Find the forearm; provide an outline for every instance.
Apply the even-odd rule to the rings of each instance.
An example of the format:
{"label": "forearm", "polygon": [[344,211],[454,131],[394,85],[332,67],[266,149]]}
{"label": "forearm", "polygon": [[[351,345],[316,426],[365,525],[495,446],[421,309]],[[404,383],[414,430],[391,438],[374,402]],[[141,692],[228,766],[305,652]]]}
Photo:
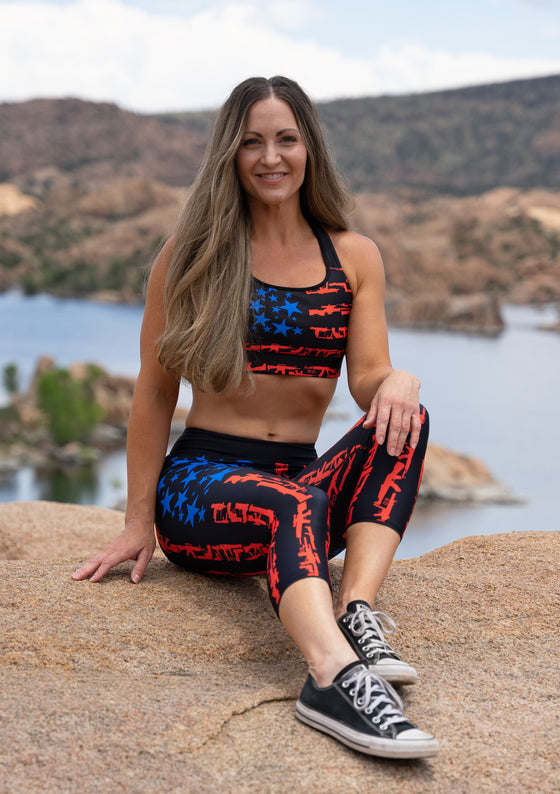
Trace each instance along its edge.
{"label": "forearm", "polygon": [[353,398],[360,408],[366,413],[370,409],[371,403],[383,381],[395,370],[389,365],[380,367],[361,376],[353,379],[350,383],[350,390]]}
{"label": "forearm", "polygon": [[167,448],[171,421],[176,403],[177,394],[148,389],[139,380],[134,397],[129,420],[127,444],[127,467],[128,491],[126,517],[127,522],[133,519],[148,524],[153,525],[157,484]]}

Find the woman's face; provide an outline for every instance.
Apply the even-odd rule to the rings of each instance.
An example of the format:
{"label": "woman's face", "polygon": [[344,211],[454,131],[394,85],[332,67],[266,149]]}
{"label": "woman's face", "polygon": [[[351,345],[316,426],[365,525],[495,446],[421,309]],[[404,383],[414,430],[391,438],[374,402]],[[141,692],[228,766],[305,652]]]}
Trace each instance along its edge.
{"label": "woman's face", "polygon": [[249,199],[270,206],[278,206],[292,200],[299,200],[299,190],[304,181],[307,158],[307,151],[304,144],[293,113],[289,105],[282,100],[272,97],[254,103],[249,112],[242,142],[236,157],[236,163],[239,180]]}

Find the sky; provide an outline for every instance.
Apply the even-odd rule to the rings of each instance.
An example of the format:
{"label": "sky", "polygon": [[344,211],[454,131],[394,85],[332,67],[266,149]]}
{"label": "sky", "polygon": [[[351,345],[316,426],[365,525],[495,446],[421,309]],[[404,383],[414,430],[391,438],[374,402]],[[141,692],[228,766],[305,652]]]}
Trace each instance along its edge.
{"label": "sky", "polygon": [[235,84],[248,76],[283,74],[297,80],[316,102],[339,98],[420,92],[560,73],[560,0],[470,0],[466,2],[423,0],[162,0],[0,0],[0,102],[16,102],[39,97],[76,97],[96,101],[111,101],[126,109],[142,113],[218,108]]}

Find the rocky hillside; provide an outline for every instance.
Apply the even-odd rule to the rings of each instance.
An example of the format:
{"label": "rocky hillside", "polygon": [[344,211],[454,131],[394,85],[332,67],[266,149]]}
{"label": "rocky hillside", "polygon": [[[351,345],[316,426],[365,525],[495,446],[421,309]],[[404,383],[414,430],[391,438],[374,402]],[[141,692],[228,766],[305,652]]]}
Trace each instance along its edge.
{"label": "rocky hillside", "polygon": [[[385,194],[357,194],[356,199],[355,227],[377,241],[384,257],[387,273],[387,310],[393,324],[451,328],[488,333],[500,332],[502,325],[498,302],[547,302],[560,300],[560,194],[542,190],[525,191],[503,187],[477,197],[425,197],[407,189]],[[29,292],[48,291],[63,295],[86,295],[106,300],[141,300],[149,266],[162,240],[171,232],[184,190],[141,177],[119,177],[91,183],[62,179],[40,199],[20,191],[15,185],[0,185],[0,290],[19,286]]]}
{"label": "rocky hillside", "polygon": [[60,178],[71,175],[74,181],[85,183],[113,178],[116,174],[129,177],[142,177],[175,185],[188,185],[199,165],[207,141],[208,125],[201,122],[194,113],[179,126],[164,123],[158,119],[125,111],[112,104],[88,102],[76,99],[39,99],[25,102],[0,104],[0,182],[14,182],[25,191],[42,197]]}
{"label": "rocky hillside", "polygon": [[[385,191],[404,186],[414,186],[432,194],[475,195],[505,184],[526,190],[541,186],[556,189],[560,181],[560,75],[422,94],[339,100],[318,105],[337,160],[355,192]],[[43,100],[0,104],[0,182],[15,182],[27,192],[40,190],[48,171],[69,174],[82,181],[113,176],[140,176],[177,186],[189,184],[200,160],[213,116],[211,112],[147,116],[126,112],[111,104],[83,102],[75,99]]]}
{"label": "rocky hillside", "polygon": [[148,268],[161,240],[171,232],[182,192],[163,183],[141,177],[119,177],[93,182],[82,182],[58,176],[52,188],[43,190],[42,198],[34,198],[10,184],[0,185],[0,290],[20,286],[27,292],[45,291],[63,295],[92,295],[98,292],[101,299],[141,300]]}
{"label": "rocky hillside", "polygon": [[428,200],[406,190],[388,195],[370,194],[357,196],[356,226],[377,241],[385,259],[389,292],[389,309],[394,308],[395,322],[400,319],[397,303],[399,296],[410,296],[414,301],[409,307],[421,322],[423,307],[430,318],[430,308],[451,296],[459,297],[484,293],[491,307],[493,298],[515,303],[540,303],[560,300],[560,193],[539,189],[523,191],[512,188],[498,188],[482,195],[464,198],[438,196]]}
{"label": "rocky hillside", "polygon": [[[498,333],[502,326],[498,301],[539,302],[560,300],[560,194],[556,189],[560,181],[560,76],[416,96],[340,101],[319,106],[338,159],[356,193],[355,227],[379,242],[387,267],[389,317],[392,323]],[[142,299],[147,270],[162,240],[171,232],[180,202],[201,160],[213,113],[149,117],[126,112],[113,105],[69,99],[0,104],[0,291],[11,288],[130,301]]]}
{"label": "rocky hillside", "polygon": [[555,190],[560,183],[560,76],[547,77],[405,96],[341,100],[321,106],[321,113],[340,165],[354,189],[359,191],[386,190],[403,185],[419,187],[431,194],[475,195],[505,184],[526,190],[543,186]]}

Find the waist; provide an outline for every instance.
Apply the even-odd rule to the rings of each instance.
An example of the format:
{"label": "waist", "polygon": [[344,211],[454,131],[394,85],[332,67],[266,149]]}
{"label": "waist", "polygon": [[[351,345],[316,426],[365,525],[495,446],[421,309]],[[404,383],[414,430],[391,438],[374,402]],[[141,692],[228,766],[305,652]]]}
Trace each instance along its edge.
{"label": "waist", "polygon": [[204,457],[209,461],[244,466],[258,469],[279,475],[292,477],[317,458],[315,446],[310,443],[295,443],[252,438],[222,433],[195,427],[188,427],[176,441],[169,454],[169,458],[179,456],[191,458],[196,457]]}
{"label": "waist", "polygon": [[245,437],[287,443],[315,443],[326,410],[332,398],[336,385],[336,379],[303,378],[293,378],[289,376],[254,374],[236,391],[225,394],[209,394],[193,389],[193,400],[186,423],[187,427],[203,428],[211,431]]}

